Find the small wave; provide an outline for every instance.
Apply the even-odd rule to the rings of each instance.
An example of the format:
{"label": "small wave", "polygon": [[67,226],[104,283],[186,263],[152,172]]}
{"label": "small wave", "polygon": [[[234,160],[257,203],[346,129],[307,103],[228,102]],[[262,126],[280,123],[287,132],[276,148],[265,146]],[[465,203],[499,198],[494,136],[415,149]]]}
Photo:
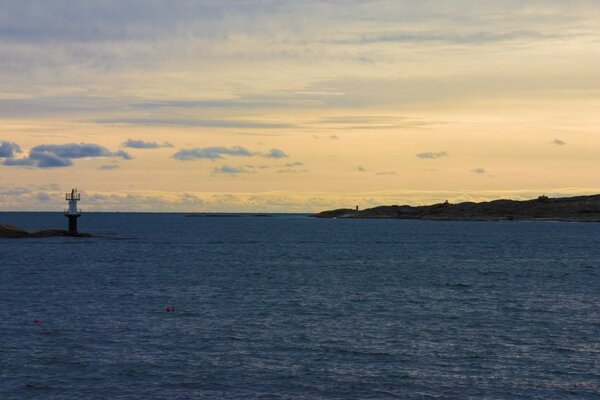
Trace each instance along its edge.
{"label": "small wave", "polygon": [[37,383],[27,383],[23,385],[23,388],[28,390],[43,391],[61,391],[65,389],[61,387],[52,386],[47,384]]}

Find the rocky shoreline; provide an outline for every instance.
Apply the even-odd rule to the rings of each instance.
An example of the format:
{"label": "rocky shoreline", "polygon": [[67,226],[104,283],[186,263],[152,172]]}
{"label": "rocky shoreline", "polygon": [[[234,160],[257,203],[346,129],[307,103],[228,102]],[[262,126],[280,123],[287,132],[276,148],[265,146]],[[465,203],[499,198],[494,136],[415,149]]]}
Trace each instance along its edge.
{"label": "rocky shoreline", "polygon": [[84,233],[72,232],[65,230],[52,229],[33,232],[29,232],[19,228],[13,226],[0,224],[0,238],[34,238],[57,237],[92,237],[91,234]]}
{"label": "rocky shoreline", "polygon": [[600,195],[591,195],[562,198],[549,198],[545,196],[541,196],[536,199],[521,201],[504,199],[478,203],[472,202],[466,202],[455,204],[447,202],[424,206],[413,206],[403,205],[381,206],[363,210],[340,209],[325,211],[311,215],[317,218],[352,218],[375,219],[408,219],[441,220],[490,221],[513,220],[533,220],[579,222],[600,222]]}

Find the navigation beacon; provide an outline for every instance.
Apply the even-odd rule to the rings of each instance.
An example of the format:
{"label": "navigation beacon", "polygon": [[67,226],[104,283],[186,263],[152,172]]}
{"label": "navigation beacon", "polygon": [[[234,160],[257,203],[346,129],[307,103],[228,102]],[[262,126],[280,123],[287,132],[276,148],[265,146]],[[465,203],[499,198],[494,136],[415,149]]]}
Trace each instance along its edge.
{"label": "navigation beacon", "polygon": [[64,210],[64,214],[68,219],[68,228],[69,232],[78,233],[77,222],[78,217],[81,215],[81,210],[77,208],[77,203],[80,199],[80,193],[77,192],[77,189],[72,189],[71,193],[65,193],[65,200],[69,202],[69,208]]}

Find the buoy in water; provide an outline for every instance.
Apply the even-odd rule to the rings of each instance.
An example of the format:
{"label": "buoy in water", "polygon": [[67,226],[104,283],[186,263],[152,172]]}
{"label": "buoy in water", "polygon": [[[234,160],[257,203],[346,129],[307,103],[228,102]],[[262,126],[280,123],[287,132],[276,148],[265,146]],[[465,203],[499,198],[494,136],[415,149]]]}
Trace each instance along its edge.
{"label": "buoy in water", "polygon": [[39,325],[40,325],[41,321],[39,319],[35,319],[34,321],[33,319],[34,324]]}
{"label": "buoy in water", "polygon": [[168,306],[166,307],[165,308],[165,312],[170,313],[174,311],[174,307],[172,306]]}

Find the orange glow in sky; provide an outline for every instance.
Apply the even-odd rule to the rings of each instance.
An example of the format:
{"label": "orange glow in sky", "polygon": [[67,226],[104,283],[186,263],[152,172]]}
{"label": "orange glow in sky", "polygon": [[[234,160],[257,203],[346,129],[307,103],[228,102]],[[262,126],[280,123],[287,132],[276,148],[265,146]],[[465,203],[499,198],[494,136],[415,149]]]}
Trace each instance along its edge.
{"label": "orange glow in sky", "polygon": [[596,1],[347,1],[259,2],[237,1],[110,1],[94,2],[8,1],[0,9],[0,210],[63,210],[63,193],[76,186],[82,193],[81,206],[88,210],[141,211],[227,211],[306,212],[345,207],[493,199],[503,197],[522,199],[540,195],[559,196],[600,193],[600,9]]}

